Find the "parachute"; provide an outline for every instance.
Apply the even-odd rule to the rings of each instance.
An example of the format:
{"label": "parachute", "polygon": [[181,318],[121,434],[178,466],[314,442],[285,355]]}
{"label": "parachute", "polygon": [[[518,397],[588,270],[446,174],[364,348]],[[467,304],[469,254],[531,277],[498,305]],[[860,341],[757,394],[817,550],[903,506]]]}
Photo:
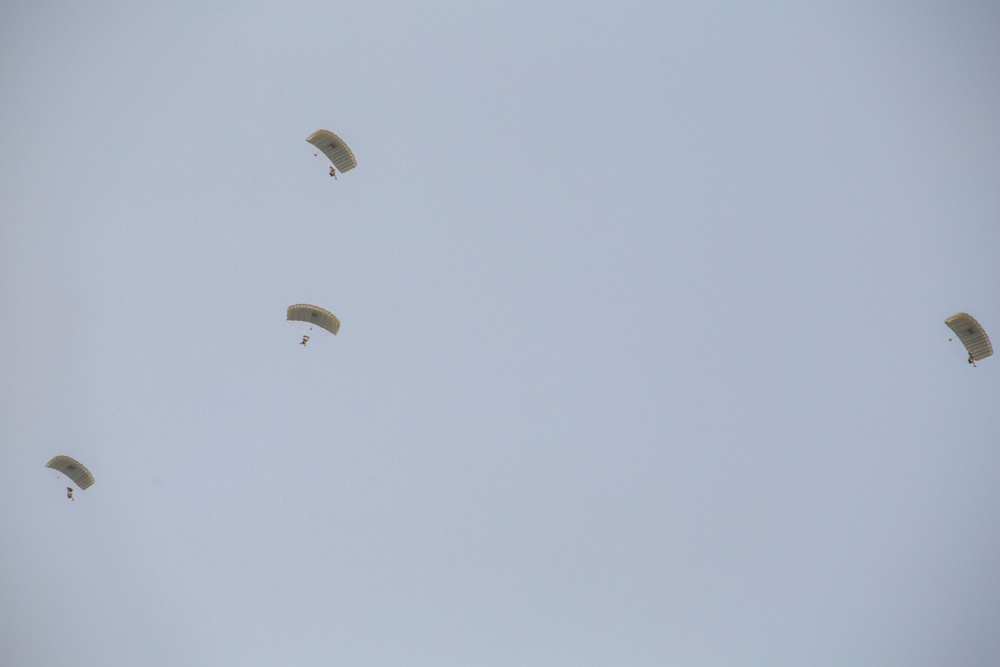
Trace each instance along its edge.
{"label": "parachute", "polygon": [[991,356],[993,352],[991,343],[983,327],[971,316],[964,312],[960,312],[953,315],[945,320],[945,324],[958,336],[968,352],[970,363]]}
{"label": "parachute", "polygon": [[94,478],[88,469],[78,461],[68,456],[60,455],[52,458],[45,466],[54,469],[64,474],[82,490],[84,490],[94,484]]}
{"label": "parachute", "polygon": [[287,320],[308,322],[324,329],[336,335],[340,327],[340,321],[335,315],[326,310],[310,304],[297,304],[288,307],[287,312]]}
{"label": "parachute", "polygon": [[325,130],[317,130],[305,140],[324,153],[341,173],[349,171],[357,166],[357,162],[352,151],[345,142],[332,132]]}

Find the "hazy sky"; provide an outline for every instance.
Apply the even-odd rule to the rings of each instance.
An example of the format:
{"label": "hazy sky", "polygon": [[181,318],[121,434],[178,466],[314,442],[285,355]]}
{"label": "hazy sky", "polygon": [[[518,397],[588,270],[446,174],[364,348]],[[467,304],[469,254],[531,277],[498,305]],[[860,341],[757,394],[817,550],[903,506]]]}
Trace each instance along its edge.
{"label": "hazy sky", "polygon": [[[1000,8],[972,2],[742,3],[519,2],[87,2],[11,0],[0,5],[0,393],[0,664],[21,667],[81,664],[129,667],[337,665],[513,666],[978,665],[1000,664],[1000,357],[970,367],[943,319],[966,310],[1000,341]],[[352,146],[359,167],[333,181],[305,137],[320,127],[336,132]],[[68,502],[60,476],[43,466],[56,453],[80,458],[98,481]],[[304,301],[332,310],[343,323],[334,336],[285,321],[286,306]]]}

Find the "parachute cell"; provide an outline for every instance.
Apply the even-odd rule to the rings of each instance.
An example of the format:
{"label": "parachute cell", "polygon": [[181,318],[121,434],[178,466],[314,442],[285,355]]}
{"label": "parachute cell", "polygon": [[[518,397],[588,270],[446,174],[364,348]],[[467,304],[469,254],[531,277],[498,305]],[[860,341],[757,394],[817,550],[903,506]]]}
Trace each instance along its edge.
{"label": "parachute cell", "polygon": [[326,155],[340,173],[346,172],[356,167],[357,163],[353,153],[344,141],[332,132],[325,130],[318,130],[305,139]]}
{"label": "parachute cell", "polygon": [[301,321],[308,322],[327,330],[336,335],[340,327],[340,321],[334,314],[320,307],[308,304],[297,304],[288,307],[287,312],[287,320],[292,321]]}
{"label": "parachute cell", "polygon": [[84,490],[94,484],[94,478],[88,469],[78,461],[68,456],[60,455],[52,458],[45,466],[54,469],[64,474],[82,490]]}
{"label": "parachute cell", "polygon": [[970,360],[975,361],[991,356],[993,352],[991,343],[983,327],[971,316],[963,312],[953,315],[945,320],[946,325],[956,334],[970,355]]}

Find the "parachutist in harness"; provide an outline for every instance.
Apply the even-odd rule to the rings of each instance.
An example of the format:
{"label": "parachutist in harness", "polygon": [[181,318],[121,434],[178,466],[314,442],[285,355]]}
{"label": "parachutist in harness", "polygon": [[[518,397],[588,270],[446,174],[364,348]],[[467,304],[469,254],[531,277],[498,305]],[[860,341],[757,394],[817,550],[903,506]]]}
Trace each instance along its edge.
{"label": "parachutist in harness", "polygon": [[337,179],[335,167],[330,167],[330,170],[329,175],[334,178]]}
{"label": "parachutist in harness", "polygon": [[969,353],[968,363],[976,367],[975,361],[974,357],[972,353]]}
{"label": "parachutist in harness", "polygon": [[303,335],[302,341],[300,343],[301,345],[306,346],[308,342],[310,337],[307,335]]}
{"label": "parachutist in harness", "polygon": [[73,490],[71,487],[67,487],[67,498],[71,500],[75,500],[73,497]]}

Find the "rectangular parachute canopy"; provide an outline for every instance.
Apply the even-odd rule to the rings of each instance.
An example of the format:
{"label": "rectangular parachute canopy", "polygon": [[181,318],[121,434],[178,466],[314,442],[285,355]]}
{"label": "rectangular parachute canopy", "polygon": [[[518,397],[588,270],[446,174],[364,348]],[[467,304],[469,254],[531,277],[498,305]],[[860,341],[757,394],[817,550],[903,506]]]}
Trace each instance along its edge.
{"label": "rectangular parachute canopy", "polygon": [[56,470],[64,474],[82,490],[84,490],[94,484],[94,477],[86,467],[78,461],[68,456],[63,455],[59,455],[52,458],[45,466]]}
{"label": "rectangular parachute canopy", "polygon": [[335,335],[338,333],[340,326],[340,321],[334,314],[329,311],[314,305],[308,304],[296,304],[288,307],[287,312],[287,320],[308,322],[327,330]]}
{"label": "rectangular parachute canopy", "polygon": [[326,155],[339,172],[348,172],[357,166],[357,162],[352,151],[342,139],[330,131],[321,129],[310,135],[306,140]]}
{"label": "rectangular parachute canopy", "polygon": [[946,325],[956,334],[965,347],[974,362],[992,355],[993,351],[991,343],[983,327],[969,314],[962,312],[953,315],[945,320]]}

